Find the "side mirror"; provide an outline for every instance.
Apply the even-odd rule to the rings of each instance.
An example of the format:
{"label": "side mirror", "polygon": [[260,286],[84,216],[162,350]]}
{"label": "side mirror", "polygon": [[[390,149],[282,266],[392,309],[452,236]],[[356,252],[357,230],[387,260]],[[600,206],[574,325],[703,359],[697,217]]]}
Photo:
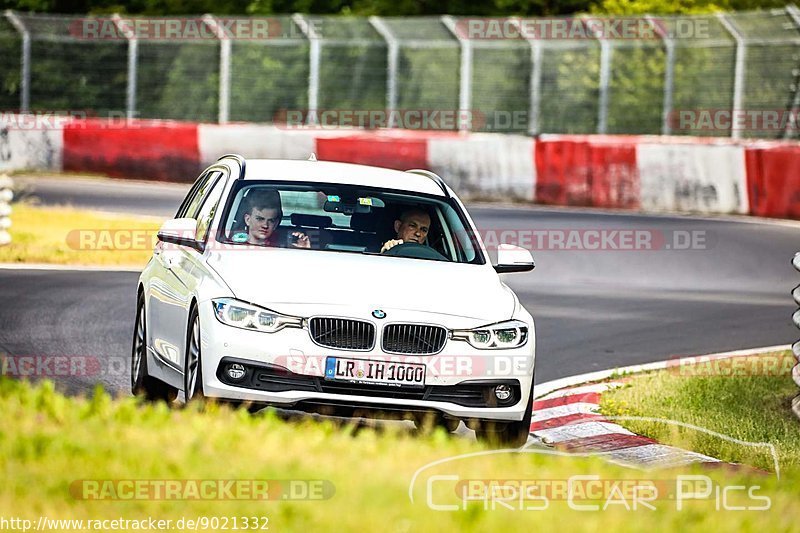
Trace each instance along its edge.
{"label": "side mirror", "polygon": [[190,218],[176,218],[165,221],[160,228],[157,235],[158,239],[163,242],[190,247],[202,252],[203,245],[196,240],[197,230],[197,220]]}
{"label": "side mirror", "polygon": [[526,272],[535,269],[535,264],[532,255],[529,250],[514,245],[504,244],[498,245],[497,255],[498,259],[497,264],[493,266],[497,273],[505,273]]}

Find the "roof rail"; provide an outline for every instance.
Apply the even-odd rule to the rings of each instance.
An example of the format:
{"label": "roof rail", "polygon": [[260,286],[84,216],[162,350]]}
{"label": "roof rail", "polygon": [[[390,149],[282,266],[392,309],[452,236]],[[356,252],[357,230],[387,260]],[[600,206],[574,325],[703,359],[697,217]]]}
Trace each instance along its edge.
{"label": "roof rail", "polygon": [[226,154],[217,159],[220,161],[227,158],[231,158],[237,161],[241,169],[241,171],[238,179],[244,179],[245,175],[246,167],[246,162],[245,158],[241,155],[237,154]]}
{"label": "roof rail", "polygon": [[428,178],[435,182],[440,188],[444,194],[446,198],[451,198],[451,197],[447,189],[446,185],[440,176],[431,171],[422,169],[412,169],[405,172],[417,174]]}

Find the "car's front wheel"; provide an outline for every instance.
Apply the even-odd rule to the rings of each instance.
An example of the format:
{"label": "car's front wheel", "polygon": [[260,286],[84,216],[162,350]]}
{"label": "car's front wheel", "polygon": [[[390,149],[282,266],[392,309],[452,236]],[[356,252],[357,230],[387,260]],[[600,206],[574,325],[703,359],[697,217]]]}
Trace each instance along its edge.
{"label": "car's front wheel", "polygon": [[142,397],[150,401],[159,401],[172,402],[177,398],[178,392],[177,388],[171,386],[149,375],[147,368],[147,329],[144,296],[140,294],[137,300],[137,309],[132,346],[131,365],[131,386],[132,392],[135,396]]}
{"label": "car's front wheel", "polygon": [[197,308],[193,307],[189,317],[187,334],[184,370],[184,391],[186,403],[201,401],[205,398],[203,392],[202,360],[200,336],[200,322]]}
{"label": "car's front wheel", "polygon": [[530,431],[532,416],[534,398],[533,397],[533,389],[531,389],[528,402],[525,413],[522,419],[523,420],[503,423],[499,423],[487,421],[482,422],[475,430],[477,439],[496,443],[502,445],[512,447],[522,447],[527,441]]}

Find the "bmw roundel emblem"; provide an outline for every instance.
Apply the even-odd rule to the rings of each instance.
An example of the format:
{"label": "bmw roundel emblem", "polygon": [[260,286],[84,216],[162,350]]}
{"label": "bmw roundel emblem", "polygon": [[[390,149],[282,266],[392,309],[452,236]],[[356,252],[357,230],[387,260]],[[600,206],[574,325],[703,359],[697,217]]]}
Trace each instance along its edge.
{"label": "bmw roundel emblem", "polygon": [[381,309],[377,309],[372,312],[372,316],[376,318],[377,319],[382,319],[386,317],[386,313],[382,310]]}

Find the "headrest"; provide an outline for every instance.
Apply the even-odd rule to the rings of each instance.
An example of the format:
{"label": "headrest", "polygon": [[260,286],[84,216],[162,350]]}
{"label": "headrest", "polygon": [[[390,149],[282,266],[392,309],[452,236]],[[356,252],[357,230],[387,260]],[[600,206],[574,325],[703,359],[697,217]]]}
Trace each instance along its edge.
{"label": "headrest", "polygon": [[351,217],[350,226],[354,231],[365,232],[369,232],[373,233],[376,232],[376,225],[381,218],[371,213],[354,213]]}
{"label": "headrest", "polygon": [[298,227],[327,228],[332,225],[332,218],[329,216],[304,214],[298,213],[293,213],[290,218],[293,226]]}

